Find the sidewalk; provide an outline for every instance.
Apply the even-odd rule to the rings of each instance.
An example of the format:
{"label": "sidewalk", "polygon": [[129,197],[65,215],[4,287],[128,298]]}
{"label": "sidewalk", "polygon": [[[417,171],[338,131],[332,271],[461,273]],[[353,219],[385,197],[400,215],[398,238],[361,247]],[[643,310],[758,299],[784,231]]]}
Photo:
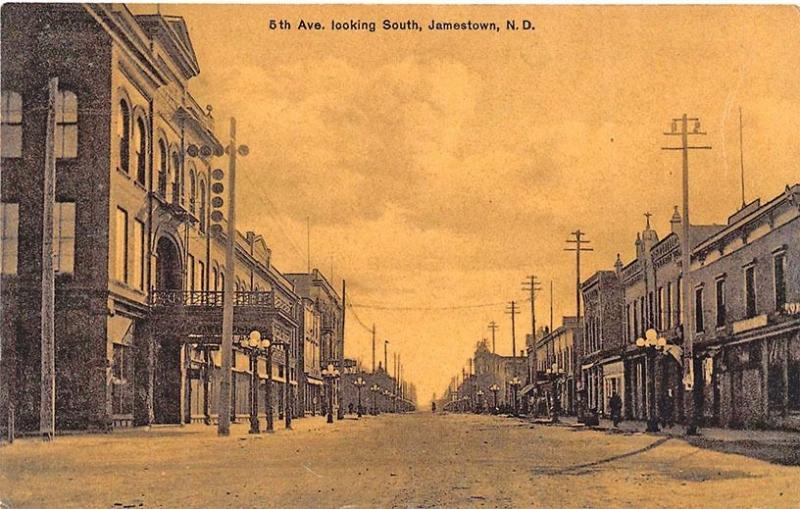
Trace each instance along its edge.
{"label": "sidewalk", "polygon": [[[800,466],[800,433],[793,431],[769,430],[745,430],[710,427],[700,429],[700,434],[695,436],[686,436],[686,426],[677,424],[653,434],[682,439],[695,446],[725,452],[739,454],[779,464]],[[611,433],[646,433],[647,422],[642,421],[621,421],[618,427],[614,427],[610,419],[601,418],[598,426],[587,426],[578,422],[575,416],[559,416],[559,423],[553,423],[546,419],[528,419],[534,425],[555,425],[580,430],[590,430]]]}

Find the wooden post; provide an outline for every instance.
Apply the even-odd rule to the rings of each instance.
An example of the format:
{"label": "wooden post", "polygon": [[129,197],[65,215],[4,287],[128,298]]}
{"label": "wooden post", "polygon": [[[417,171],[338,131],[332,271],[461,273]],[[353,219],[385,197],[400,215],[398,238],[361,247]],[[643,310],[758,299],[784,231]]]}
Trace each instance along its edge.
{"label": "wooden post", "polygon": [[43,190],[42,233],[42,259],[41,266],[42,272],[41,295],[41,389],[40,412],[40,432],[43,440],[52,442],[55,432],[55,363],[54,340],[54,313],[55,283],[53,257],[53,219],[55,196],[56,164],[55,150],[56,104],[58,89],[58,77],[49,79],[48,90],[48,110],[46,132],[45,159]]}
{"label": "wooden post", "polygon": [[231,413],[233,348],[233,331],[235,288],[235,242],[237,234],[235,223],[235,178],[237,145],[236,144],[236,119],[230,118],[230,143],[227,148],[229,157],[228,192],[228,221],[226,251],[226,273],[224,292],[221,354],[222,366],[222,380],[220,386],[218,428],[218,435],[227,436],[230,432]]}

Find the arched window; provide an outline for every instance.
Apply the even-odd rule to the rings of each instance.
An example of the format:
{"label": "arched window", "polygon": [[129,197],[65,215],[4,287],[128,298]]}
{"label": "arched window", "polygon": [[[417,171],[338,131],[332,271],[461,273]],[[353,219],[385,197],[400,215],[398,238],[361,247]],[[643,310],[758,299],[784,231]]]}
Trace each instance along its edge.
{"label": "arched window", "polygon": [[205,183],[201,178],[199,185],[199,225],[200,231],[205,232],[206,228],[206,187]]}
{"label": "arched window", "polygon": [[172,193],[172,204],[179,204],[181,200],[180,179],[180,160],[179,156],[177,152],[173,152],[172,157],[172,166],[171,171],[173,172]]}
{"label": "arched window", "polygon": [[146,136],[146,127],[143,118],[137,118],[136,125],[136,147],[136,181],[144,187],[146,184],[146,145],[147,141]]}
{"label": "arched window", "polygon": [[158,192],[162,197],[166,196],[167,190],[168,168],[169,159],[168,156],[168,151],[166,143],[163,139],[160,139],[158,152],[159,156],[158,185]]}
{"label": "arched window", "polygon": [[4,90],[2,93],[2,110],[0,113],[0,122],[2,125],[2,130],[0,134],[2,157],[21,157],[22,153],[22,96],[17,92]]}
{"label": "arched window", "polygon": [[196,207],[195,209],[196,195],[196,179],[195,174],[192,168],[189,173],[189,209],[191,213],[195,213]]}
{"label": "arched window", "polygon": [[126,173],[130,172],[129,163],[130,165],[130,108],[125,100],[120,100],[120,111],[118,121],[119,149],[120,169]]}
{"label": "arched window", "polygon": [[212,267],[212,279],[211,283],[214,291],[218,291],[219,289],[219,285],[218,287],[219,281],[218,279],[219,277],[218,271],[215,265],[214,267]]}
{"label": "arched window", "polygon": [[225,276],[224,272],[220,270],[219,275],[219,289],[220,291],[224,290],[225,286]]}
{"label": "arched window", "polygon": [[55,156],[58,158],[77,158],[78,127],[78,111],[77,98],[74,92],[67,90],[59,91],[56,97],[56,129],[54,134]]}

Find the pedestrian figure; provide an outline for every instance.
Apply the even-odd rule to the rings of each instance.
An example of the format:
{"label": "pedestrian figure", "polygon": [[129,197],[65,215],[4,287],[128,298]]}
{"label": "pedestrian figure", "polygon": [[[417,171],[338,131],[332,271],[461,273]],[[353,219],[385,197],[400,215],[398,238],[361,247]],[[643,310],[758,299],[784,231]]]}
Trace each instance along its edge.
{"label": "pedestrian figure", "polygon": [[348,406],[348,412],[349,414],[353,414],[354,412],[354,407],[353,403],[350,403]]}
{"label": "pedestrian figure", "polygon": [[436,403],[434,402],[432,402],[431,407],[433,413],[437,412],[436,411]]}
{"label": "pedestrian figure", "polygon": [[662,411],[661,414],[661,423],[662,427],[672,427],[674,423],[673,419],[673,415],[674,401],[672,389],[668,389],[667,393],[664,398]]}
{"label": "pedestrian figure", "polygon": [[618,427],[619,422],[622,420],[621,411],[622,413],[622,400],[618,394],[614,392],[610,399],[610,404],[611,416],[614,427]]}

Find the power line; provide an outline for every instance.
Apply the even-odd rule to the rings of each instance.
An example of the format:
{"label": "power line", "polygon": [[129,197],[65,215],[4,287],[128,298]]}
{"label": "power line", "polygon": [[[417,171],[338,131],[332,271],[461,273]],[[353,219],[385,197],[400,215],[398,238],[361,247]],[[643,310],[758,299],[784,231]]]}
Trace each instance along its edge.
{"label": "power line", "polygon": [[434,311],[451,310],[470,309],[492,307],[506,305],[508,301],[499,301],[501,302],[481,303],[462,305],[434,306],[397,306],[378,304],[354,304],[350,305],[353,306],[364,309],[368,309],[392,311]]}

